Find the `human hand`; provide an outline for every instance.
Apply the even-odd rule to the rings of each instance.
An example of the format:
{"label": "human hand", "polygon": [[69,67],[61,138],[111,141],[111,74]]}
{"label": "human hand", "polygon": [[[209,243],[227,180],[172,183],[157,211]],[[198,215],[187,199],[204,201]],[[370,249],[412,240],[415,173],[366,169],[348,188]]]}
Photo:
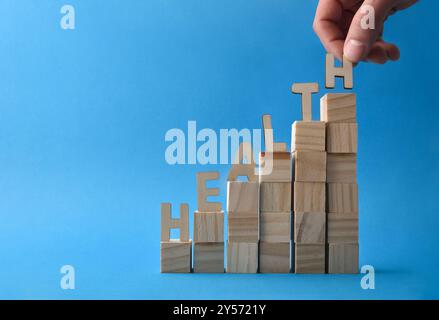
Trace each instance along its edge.
{"label": "human hand", "polygon": [[[356,63],[363,60],[382,64],[390,60],[394,61],[399,59],[400,54],[399,49],[396,45],[385,41],[381,38],[383,32],[384,24],[388,16],[400,10],[406,9],[419,0],[320,0],[316,12],[313,27],[325,48],[327,52],[334,54],[340,60],[342,60],[343,55],[352,62]],[[372,6],[375,12],[375,28],[373,29],[362,27],[362,20],[369,11],[367,6]]]}

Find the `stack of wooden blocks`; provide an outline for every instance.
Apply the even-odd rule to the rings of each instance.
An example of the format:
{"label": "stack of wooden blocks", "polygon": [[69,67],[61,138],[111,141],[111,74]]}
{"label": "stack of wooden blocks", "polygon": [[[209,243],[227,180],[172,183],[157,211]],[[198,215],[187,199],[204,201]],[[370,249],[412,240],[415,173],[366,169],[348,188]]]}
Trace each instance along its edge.
{"label": "stack of wooden blocks", "polygon": [[[273,142],[271,123],[271,119],[269,115],[265,115],[263,118],[265,137],[266,151],[260,153],[260,164],[261,168],[259,176],[260,190],[260,226],[259,269],[261,273],[289,273],[291,269],[291,180],[292,176],[291,165],[291,153],[286,151],[286,144]],[[265,170],[269,167],[269,171]]]}
{"label": "stack of wooden blocks", "polygon": [[[302,94],[302,121],[294,121],[291,130],[291,151],[287,151],[286,143],[274,142],[270,115],[263,115],[265,151],[259,154],[259,167],[257,172],[251,145],[244,141],[239,148],[238,155],[229,173],[227,185],[228,235],[227,244],[227,273],[288,273],[293,269],[295,273],[358,273],[358,189],[356,177],[357,146],[356,99],[353,93],[326,94],[320,101],[320,121],[312,121],[312,94],[318,92],[318,83],[294,83],[292,92]],[[202,172],[197,174],[198,209],[194,214],[194,272],[207,273],[224,273],[224,213],[220,202],[207,202],[207,196],[218,196],[219,188],[206,188],[206,180],[218,180],[219,172]],[[188,217],[188,204],[181,204],[180,219],[171,219],[171,204],[165,202],[162,206],[161,254],[161,272],[191,272],[192,242],[189,238]],[[326,88],[335,88],[335,77],[343,77],[345,89],[353,89],[352,64],[344,58],[342,67],[335,67],[334,55],[326,54]],[[170,240],[171,228],[180,228],[180,239]],[[239,176],[246,177],[246,181],[238,181]]]}
{"label": "stack of wooden blocks", "polygon": [[[294,185],[293,190],[294,198],[293,202],[294,220],[295,264],[295,273],[325,273],[325,241],[326,221],[325,198],[326,166],[327,156],[325,150],[325,123],[318,121],[312,121],[310,112],[311,104],[303,105],[303,121],[297,121],[292,124],[292,143],[291,148],[294,172]],[[292,91],[295,92],[294,86]],[[306,112],[308,107],[309,113]]]}
{"label": "stack of wooden blocks", "polygon": [[321,98],[321,119],[326,122],[326,146],[328,154],[327,165],[327,179],[328,241],[328,273],[358,273],[358,188],[356,178],[357,129],[356,116],[356,98],[354,93],[348,94],[327,94]]}
{"label": "stack of wooden blocks", "polygon": [[[243,142],[239,147],[236,163],[232,165],[228,178],[227,187],[228,236],[227,251],[227,272],[232,273],[257,273],[258,269],[259,226],[259,185],[255,171],[255,164],[250,143]],[[239,176],[246,177],[247,181],[237,181]],[[244,158],[247,158],[247,164],[243,163]]]}
{"label": "stack of wooden blocks", "polygon": [[[187,273],[191,272],[192,252],[192,242],[189,238],[189,225],[188,204],[181,204],[180,209],[180,219],[172,219],[172,209],[170,203],[162,203],[161,208],[161,232],[160,255],[161,266],[160,268],[162,273]],[[180,239],[170,239],[170,229],[180,229]]]}
{"label": "stack of wooden blocks", "polygon": [[198,209],[194,214],[194,272],[199,273],[224,273],[224,214],[220,202],[207,202],[207,196],[216,196],[220,193],[218,188],[206,188],[205,184],[207,180],[216,180],[220,177],[218,172],[198,172],[197,177],[198,203]]}

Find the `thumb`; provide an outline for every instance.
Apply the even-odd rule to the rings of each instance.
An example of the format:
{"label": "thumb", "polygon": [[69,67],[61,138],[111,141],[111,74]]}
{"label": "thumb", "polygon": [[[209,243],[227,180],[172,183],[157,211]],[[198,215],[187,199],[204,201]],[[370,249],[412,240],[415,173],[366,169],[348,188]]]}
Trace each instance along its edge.
{"label": "thumb", "polygon": [[366,58],[376,40],[380,37],[385,19],[390,11],[397,1],[381,0],[365,0],[354,16],[351,23],[344,46],[344,55],[352,62],[358,62]]}

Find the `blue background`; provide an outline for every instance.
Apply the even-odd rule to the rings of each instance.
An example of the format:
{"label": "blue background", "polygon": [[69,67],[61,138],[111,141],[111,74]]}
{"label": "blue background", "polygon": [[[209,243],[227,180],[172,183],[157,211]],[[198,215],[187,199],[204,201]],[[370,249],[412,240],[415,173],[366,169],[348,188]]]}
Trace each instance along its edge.
{"label": "blue background", "polygon": [[[360,191],[360,265],[371,264],[376,268],[376,290],[361,290],[360,275],[167,275],[159,273],[160,202],[172,202],[175,208],[182,202],[188,202],[192,211],[196,206],[195,171],[213,169],[221,171],[221,199],[225,205],[225,182],[228,166],[169,166],[164,159],[166,131],[172,127],[186,130],[187,120],[196,120],[199,128],[260,128],[262,113],[272,113],[277,141],[290,141],[290,124],[300,118],[300,97],[291,95],[290,87],[293,82],[324,81],[324,50],[311,28],[317,1],[268,0],[191,0],[69,1],[76,8],[76,31],[64,31],[59,26],[63,1],[0,0],[0,192],[0,298],[185,298],[261,298],[265,299],[322,298],[439,298],[438,202],[439,116],[436,86],[438,39],[436,20],[439,4],[435,1],[423,1],[411,9],[391,17],[387,24],[386,37],[401,46],[401,61],[383,66],[362,63],[355,70],[355,91],[358,97],[359,145],[358,176]],[[71,263],[76,269],[76,290],[60,290],[60,267]],[[322,89],[314,98],[314,117],[318,118],[318,100],[326,91]],[[336,92],[344,91],[338,81]]]}

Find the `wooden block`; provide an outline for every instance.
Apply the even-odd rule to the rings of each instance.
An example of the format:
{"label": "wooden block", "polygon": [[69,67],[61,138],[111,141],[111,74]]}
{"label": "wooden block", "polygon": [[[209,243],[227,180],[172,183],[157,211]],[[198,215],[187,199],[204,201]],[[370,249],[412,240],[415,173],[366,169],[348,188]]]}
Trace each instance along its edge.
{"label": "wooden block", "polygon": [[355,94],[351,93],[347,94],[341,93],[329,93],[320,98],[320,120],[326,122],[337,122],[356,123],[356,98]]}
{"label": "wooden block", "polygon": [[352,63],[347,58],[343,56],[343,64],[340,68],[335,66],[335,59],[333,54],[327,53],[326,55],[325,64],[326,68],[325,85],[326,88],[335,88],[335,77],[339,77],[343,78],[344,82],[344,89],[353,89],[353,67]]}
{"label": "wooden block", "polygon": [[357,159],[356,154],[327,154],[327,183],[356,183],[356,176],[357,168],[356,161]]}
{"label": "wooden block", "polygon": [[213,196],[219,196],[219,188],[206,188],[206,181],[211,180],[219,180],[219,172],[197,172],[197,193],[198,211],[203,212],[217,212],[221,211],[221,202],[208,202],[206,197]]}
{"label": "wooden block", "polygon": [[331,244],[330,242],[328,252],[328,273],[333,274],[353,274],[358,273],[359,267],[359,249],[357,243],[353,244]]}
{"label": "wooden block", "polygon": [[328,123],[327,128],[327,132],[326,136],[327,138],[327,153],[357,153],[358,135],[357,123]]}
{"label": "wooden block", "polygon": [[180,230],[180,240],[184,242],[189,240],[189,220],[188,211],[189,209],[188,204],[184,203],[180,205],[180,219],[172,219],[172,208],[170,203],[161,203],[161,241],[170,241],[170,229],[174,229],[179,228]]}
{"label": "wooden block", "polygon": [[291,156],[291,152],[276,152],[272,153],[260,152],[260,160],[259,182],[290,182],[292,179]]}
{"label": "wooden block", "polygon": [[295,212],[326,212],[325,191],[326,184],[323,182],[294,182],[294,200],[293,207]]}
{"label": "wooden block", "polygon": [[216,243],[194,243],[194,273],[224,273],[224,242],[220,242]]}
{"label": "wooden block", "polygon": [[260,208],[261,212],[285,212],[287,213],[291,211],[291,182],[262,182],[260,185]]}
{"label": "wooden block", "polygon": [[295,244],[295,272],[301,274],[321,274],[325,273],[325,244]]}
{"label": "wooden block", "polygon": [[228,218],[228,241],[233,242],[243,242],[248,243],[257,242],[259,239],[259,215],[248,215],[229,213]]}
{"label": "wooden block", "polygon": [[259,248],[260,252],[259,253],[260,273],[289,273],[291,268],[291,251],[290,242],[282,243],[277,243],[265,242],[261,241]]}
{"label": "wooden block", "polygon": [[303,121],[312,121],[312,93],[317,93],[318,91],[318,83],[294,83],[292,86],[292,92],[297,94],[301,94],[302,96],[302,117]]}
{"label": "wooden block", "polygon": [[326,129],[326,123],[322,121],[315,121],[309,122],[299,121],[295,121],[292,126],[291,145],[291,153],[297,150],[320,151],[325,151],[326,145],[325,147],[326,139],[325,141]]}
{"label": "wooden block", "polygon": [[327,183],[327,194],[328,212],[335,213],[358,213],[358,185],[355,183]]}
{"label": "wooden block", "polygon": [[328,216],[327,226],[328,238],[328,243],[358,243],[358,214],[329,213]]}
{"label": "wooden block", "polygon": [[227,209],[228,213],[247,215],[259,215],[259,182],[253,182],[229,181],[227,184]]}
{"label": "wooden block", "polygon": [[257,273],[258,265],[258,243],[256,242],[254,243],[228,242],[227,255],[227,273]]}
{"label": "wooden block", "polygon": [[210,242],[224,242],[224,212],[203,212],[195,211],[194,216],[194,242],[196,243],[201,242],[205,243]]}
{"label": "wooden block", "polygon": [[264,134],[265,148],[267,152],[285,152],[287,148],[286,143],[282,142],[274,142],[274,137],[273,130],[271,122],[271,115],[265,114],[262,119],[263,119],[263,126]]}
{"label": "wooden block", "polygon": [[314,151],[305,151],[299,150],[294,152],[293,157],[294,175],[294,181],[307,182],[326,182],[326,165],[327,157],[326,152]]}
{"label": "wooden block", "polygon": [[294,221],[295,231],[294,233],[295,243],[314,244],[325,244],[326,218],[326,212],[295,212],[294,217]]}
{"label": "wooden block", "polygon": [[261,214],[260,227],[260,231],[261,241],[278,243],[279,242],[289,242],[291,239],[291,213],[281,213],[263,212]]}
{"label": "wooden block", "polygon": [[172,240],[170,241],[161,241],[160,246],[160,260],[161,264],[160,267],[161,273],[191,273],[192,247],[192,241],[182,241]]}

